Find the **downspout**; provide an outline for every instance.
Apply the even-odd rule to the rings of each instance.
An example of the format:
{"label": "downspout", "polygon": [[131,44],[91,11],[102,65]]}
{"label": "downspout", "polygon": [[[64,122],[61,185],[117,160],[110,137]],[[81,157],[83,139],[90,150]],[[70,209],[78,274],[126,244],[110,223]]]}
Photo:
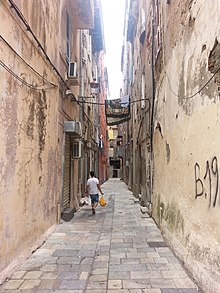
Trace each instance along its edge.
{"label": "downspout", "polygon": [[[100,138],[101,130],[101,124],[100,109],[100,105],[98,105],[98,138]],[[98,179],[100,176],[100,159],[101,153],[99,143],[98,144],[98,171],[97,169],[98,173]],[[98,103],[100,103],[100,91],[97,96],[98,99]],[[100,78],[99,80],[99,87],[100,85]],[[99,63],[98,64],[99,66]]]}
{"label": "downspout", "polygon": [[150,143],[151,152],[153,155],[153,135],[154,131],[153,127],[154,121],[154,115],[155,97],[155,85],[154,68],[154,17],[153,15],[152,22],[152,49],[151,60],[151,64],[152,82],[152,103],[151,120],[151,125],[150,134],[151,132]]}
{"label": "downspout", "polygon": [[[83,79],[82,62],[82,30],[80,30],[80,49],[79,47],[80,55],[80,59],[79,64],[80,68],[79,69],[80,79],[79,92],[80,94],[79,101],[82,101],[83,97]],[[80,199],[82,196],[82,178],[83,178],[82,174],[83,168],[82,169],[83,160],[79,160],[78,163],[78,189]],[[82,107],[79,108],[79,119],[82,126],[83,129],[83,108],[84,106],[82,102]]]}
{"label": "downspout", "polygon": [[154,34],[155,36],[154,27],[154,5],[153,7],[152,26],[152,44],[151,63],[152,83],[152,109],[151,113],[150,130],[150,190],[150,213],[152,213],[152,205],[153,187],[154,165],[153,146],[154,125],[154,118],[155,98],[155,81],[154,62]]}

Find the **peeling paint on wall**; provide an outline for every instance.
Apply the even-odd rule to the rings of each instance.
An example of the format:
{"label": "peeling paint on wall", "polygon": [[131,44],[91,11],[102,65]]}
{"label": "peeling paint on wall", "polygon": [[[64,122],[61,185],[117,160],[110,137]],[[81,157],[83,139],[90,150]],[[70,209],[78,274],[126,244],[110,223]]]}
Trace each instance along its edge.
{"label": "peeling paint on wall", "polygon": [[27,123],[27,137],[31,140],[35,139],[34,138],[34,129],[35,123],[34,125],[35,115],[35,102],[33,99],[29,104],[29,113]]}
{"label": "peeling paint on wall", "polygon": [[169,229],[174,233],[175,233],[178,231],[182,231],[180,232],[184,233],[184,219],[178,206],[173,201],[172,203],[167,205],[165,209],[164,216],[164,217]]}
{"label": "peeling paint on wall", "polygon": [[17,100],[17,88],[12,77],[10,75],[5,89],[5,95],[2,100],[1,107],[2,115],[0,115],[0,123],[3,130],[4,128],[5,142],[5,158],[2,158],[1,162],[4,167],[0,169],[3,170],[2,179],[4,182],[4,187],[7,188],[10,184],[15,172],[16,161],[17,141],[16,142],[17,136],[18,123],[17,118],[17,109],[18,105]]}
{"label": "peeling paint on wall", "polygon": [[214,45],[209,55],[208,62],[208,68],[210,72],[214,74],[215,73],[218,71],[217,75],[216,73],[215,81],[219,86],[220,84],[220,43],[219,43],[217,38],[216,37]]}
{"label": "peeling paint on wall", "polygon": [[[166,44],[164,48],[164,64],[160,75],[156,82],[156,90],[158,104],[155,110],[157,119],[163,122],[163,134],[167,141],[163,145],[159,139],[154,139],[154,166],[153,215],[158,224],[162,215],[162,228],[164,233],[171,245],[193,275],[203,287],[205,292],[219,292],[219,263],[217,267],[216,257],[218,259],[220,243],[219,234],[219,211],[220,207],[219,186],[219,167],[218,162],[220,129],[219,124],[220,105],[218,83],[219,74],[213,77],[220,66],[220,41],[215,37],[219,35],[218,6],[217,1],[205,2],[201,0],[193,1],[183,0],[171,1],[169,7],[163,5],[163,16],[164,25],[162,29]],[[162,102],[165,95],[166,101]],[[165,74],[168,78],[164,79]]]}
{"label": "peeling paint on wall", "polygon": [[51,215],[57,216],[55,209],[57,207],[56,200],[58,192],[58,178],[57,159],[57,155],[55,151],[51,148],[49,151],[47,162],[47,174],[49,174],[50,175],[43,179],[44,182],[45,180],[45,185],[47,186],[46,191],[47,197],[43,197],[43,205],[42,203],[44,218],[46,219]]}
{"label": "peeling paint on wall", "polygon": [[[187,89],[186,85],[187,81],[185,80],[186,76],[186,72],[185,71],[186,69],[185,58],[183,58],[182,63],[180,75],[179,80],[178,98],[178,102],[179,106],[181,106],[185,113],[187,115],[191,116],[193,112],[194,104],[193,100],[189,100],[184,98],[188,96],[187,93]],[[190,78],[192,78],[191,76],[190,74]],[[189,86],[189,83],[188,84]]]}
{"label": "peeling paint on wall", "polygon": [[44,90],[43,92],[39,94],[38,101],[37,109],[36,112],[38,124],[38,136],[39,142],[38,140],[39,146],[39,151],[38,156],[40,163],[42,169],[42,153],[44,149],[46,136],[46,132],[47,120],[46,122],[47,115],[47,111],[46,113],[47,107],[46,94]]}
{"label": "peeling paint on wall", "polygon": [[[4,269],[16,258],[27,249],[29,244],[32,243],[56,222],[57,214],[56,210],[61,188],[61,177],[57,173],[61,168],[61,160],[56,159],[59,146],[55,144],[57,140],[58,102],[58,90],[52,88],[45,91],[28,87],[2,67],[0,67],[1,75],[0,86],[1,90],[0,109],[0,158],[0,205],[2,212],[0,216],[0,253],[1,257],[0,266],[0,272]],[[15,74],[25,81],[35,86],[42,84],[42,76],[46,76],[49,81],[56,83],[57,78],[49,63],[45,59],[28,31],[23,30],[18,19],[12,16],[7,1],[1,6],[0,15],[4,17],[4,24],[1,31],[1,35],[5,41],[0,43],[1,59]],[[57,23],[47,28],[51,33],[47,38],[47,44],[51,42],[57,44]],[[22,12],[29,17],[29,4],[34,11],[33,1],[29,1],[25,8],[21,7]],[[59,55],[51,44],[49,49],[54,57]],[[51,5],[47,0],[44,5]],[[57,14],[60,6],[57,4]],[[11,46],[17,53],[13,52]],[[32,70],[27,64],[34,68]],[[56,19],[56,13],[53,18]]]}
{"label": "peeling paint on wall", "polygon": [[167,163],[171,162],[170,161],[170,147],[168,143],[166,141],[166,151],[167,157],[166,155]]}

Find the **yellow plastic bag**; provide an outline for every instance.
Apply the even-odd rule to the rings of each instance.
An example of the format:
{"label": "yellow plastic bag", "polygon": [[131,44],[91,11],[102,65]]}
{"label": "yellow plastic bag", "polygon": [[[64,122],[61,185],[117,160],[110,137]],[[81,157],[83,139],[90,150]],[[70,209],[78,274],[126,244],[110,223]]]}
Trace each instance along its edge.
{"label": "yellow plastic bag", "polygon": [[102,195],[99,199],[99,203],[103,208],[106,204],[106,202],[103,196]]}

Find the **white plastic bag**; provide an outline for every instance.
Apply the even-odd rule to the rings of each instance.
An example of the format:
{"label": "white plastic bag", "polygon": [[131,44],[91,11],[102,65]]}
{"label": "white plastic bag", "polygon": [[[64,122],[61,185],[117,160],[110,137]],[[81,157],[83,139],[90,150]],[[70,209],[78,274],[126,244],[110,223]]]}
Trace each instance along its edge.
{"label": "white plastic bag", "polygon": [[89,197],[85,197],[85,205],[91,205],[91,198]]}
{"label": "white plastic bag", "polygon": [[90,197],[82,197],[80,200],[80,206],[89,205],[91,204],[91,200]]}

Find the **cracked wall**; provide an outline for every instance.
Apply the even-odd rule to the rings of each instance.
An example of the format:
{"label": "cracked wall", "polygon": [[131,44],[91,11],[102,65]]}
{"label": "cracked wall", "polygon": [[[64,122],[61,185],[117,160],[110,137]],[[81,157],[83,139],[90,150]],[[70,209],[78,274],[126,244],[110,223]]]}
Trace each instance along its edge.
{"label": "cracked wall", "polygon": [[[60,201],[61,187],[61,157],[59,157],[61,145],[57,140],[58,136],[58,100],[59,96],[58,87],[51,86],[45,80],[58,84],[58,79],[51,67],[42,54],[28,32],[18,23],[14,13],[5,1],[0,4],[0,16],[5,25],[1,28],[0,53],[0,59],[15,74],[28,84],[32,85],[35,89],[22,83],[0,65],[0,73],[1,77],[0,84],[1,97],[0,102],[0,203],[1,210],[0,217],[0,254],[1,258],[0,271],[4,269],[21,253],[26,250],[49,228],[57,221],[57,205]],[[34,30],[37,26],[33,17],[32,27],[41,42],[47,36],[43,44],[49,55],[56,63],[58,53],[55,49],[57,30],[57,14],[59,10],[55,2],[43,10],[49,13],[40,16],[48,23],[54,21],[55,26],[45,26],[46,32]],[[33,7],[27,5],[26,10],[22,10],[27,18],[34,14],[37,19],[39,12]],[[40,77],[34,70],[41,74]],[[13,51],[10,46],[17,52]]]}
{"label": "cracked wall", "polygon": [[[219,171],[220,104],[218,74],[214,75],[219,66],[219,44],[220,40],[219,13],[219,6],[218,1],[205,2],[201,0],[186,1],[171,1],[170,4],[162,3],[161,8],[161,22],[163,26],[162,51],[164,65],[156,81],[156,105],[154,137],[154,179],[153,216],[161,227],[165,237],[205,292],[219,292],[219,285],[220,273],[219,266],[215,264],[220,252],[220,240],[219,236],[220,222],[219,212],[220,208]],[[163,136],[155,125],[159,122]]]}

